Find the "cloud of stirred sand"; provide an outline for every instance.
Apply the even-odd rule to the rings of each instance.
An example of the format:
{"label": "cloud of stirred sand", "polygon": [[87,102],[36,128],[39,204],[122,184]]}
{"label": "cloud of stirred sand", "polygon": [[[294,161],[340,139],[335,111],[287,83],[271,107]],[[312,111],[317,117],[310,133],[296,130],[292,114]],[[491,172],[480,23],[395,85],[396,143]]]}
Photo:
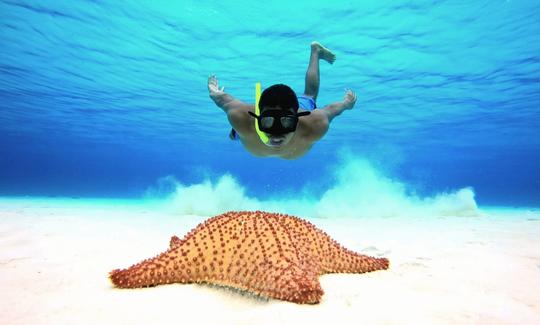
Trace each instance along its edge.
{"label": "cloud of stirred sand", "polygon": [[439,216],[475,216],[480,214],[471,188],[463,188],[453,192],[443,193],[430,197],[421,197],[416,195],[404,184],[398,180],[387,177],[367,160],[352,156],[342,157],[342,161],[332,176],[335,182],[318,197],[304,195],[310,191],[300,191],[296,197],[287,192],[286,197],[263,200],[248,196],[245,189],[233,176],[226,174],[214,180],[209,179],[201,183],[188,185],[178,182],[175,178],[170,176],[160,179],[157,186],[148,190],[149,196],[166,195],[173,210],[180,214],[192,214],[210,216],[233,210],[259,210],[286,213],[304,217],[322,217],[326,218],[345,217]]}

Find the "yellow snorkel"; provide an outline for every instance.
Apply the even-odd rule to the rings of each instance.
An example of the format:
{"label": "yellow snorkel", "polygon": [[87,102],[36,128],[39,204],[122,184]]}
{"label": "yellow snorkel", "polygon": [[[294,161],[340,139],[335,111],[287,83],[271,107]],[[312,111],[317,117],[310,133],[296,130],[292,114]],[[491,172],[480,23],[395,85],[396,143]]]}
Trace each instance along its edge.
{"label": "yellow snorkel", "polygon": [[[260,116],[259,102],[261,95],[261,84],[262,83],[258,82],[255,85],[255,115]],[[259,129],[258,122],[256,118],[255,121],[255,128],[258,135],[261,140],[266,145],[269,141],[269,139],[267,135]]]}

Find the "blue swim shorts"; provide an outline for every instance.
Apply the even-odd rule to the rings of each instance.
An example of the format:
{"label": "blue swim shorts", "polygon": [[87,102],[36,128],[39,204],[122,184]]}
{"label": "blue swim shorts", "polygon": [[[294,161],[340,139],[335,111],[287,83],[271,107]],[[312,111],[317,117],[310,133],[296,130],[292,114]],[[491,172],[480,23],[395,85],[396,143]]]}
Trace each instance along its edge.
{"label": "blue swim shorts", "polygon": [[311,97],[306,95],[302,95],[298,96],[297,94],[298,101],[299,103],[299,107],[308,110],[312,110],[316,108],[316,104],[315,100]]}

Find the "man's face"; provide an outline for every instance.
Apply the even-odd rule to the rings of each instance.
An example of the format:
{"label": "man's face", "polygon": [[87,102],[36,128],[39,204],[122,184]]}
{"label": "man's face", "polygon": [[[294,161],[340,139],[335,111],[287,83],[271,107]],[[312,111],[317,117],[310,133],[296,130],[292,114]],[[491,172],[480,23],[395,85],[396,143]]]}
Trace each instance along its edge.
{"label": "man's face", "polygon": [[[279,148],[284,146],[290,142],[294,135],[294,132],[290,132],[282,134],[276,134],[266,133],[265,131],[265,133],[269,139],[268,143],[264,143],[268,146],[274,148]],[[273,111],[277,110],[282,111],[284,110],[278,107],[273,108],[265,108],[261,113],[269,111]],[[292,115],[296,114],[295,113],[294,110],[290,109],[292,110],[285,110]]]}

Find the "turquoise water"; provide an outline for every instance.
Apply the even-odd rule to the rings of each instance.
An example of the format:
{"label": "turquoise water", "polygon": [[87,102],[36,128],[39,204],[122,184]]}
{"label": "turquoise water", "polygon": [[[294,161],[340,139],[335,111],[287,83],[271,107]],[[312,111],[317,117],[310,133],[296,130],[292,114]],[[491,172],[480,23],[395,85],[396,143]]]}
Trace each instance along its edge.
{"label": "turquoise water", "polygon": [[[129,2],[103,1],[56,2],[0,1],[0,196],[50,196],[93,198],[160,198],[172,195],[181,211],[211,214],[225,209],[274,208],[300,213],[327,213],[338,210],[346,215],[394,214],[404,209],[413,212],[426,205],[442,213],[472,213],[477,205],[540,206],[540,3],[536,1],[441,1],[357,2],[339,1],[258,2],[176,1]],[[321,61],[321,87],[317,106],[341,100],[346,87],[358,92],[357,106],[334,120],[327,135],[307,155],[295,161],[254,157],[227,137],[230,128],[223,112],[209,99],[206,84],[209,74],[216,74],[227,92],[246,102],[253,101],[254,83],[260,81],[265,86],[283,82],[301,92],[309,55],[309,43],[318,40],[338,55],[334,66]]]}

